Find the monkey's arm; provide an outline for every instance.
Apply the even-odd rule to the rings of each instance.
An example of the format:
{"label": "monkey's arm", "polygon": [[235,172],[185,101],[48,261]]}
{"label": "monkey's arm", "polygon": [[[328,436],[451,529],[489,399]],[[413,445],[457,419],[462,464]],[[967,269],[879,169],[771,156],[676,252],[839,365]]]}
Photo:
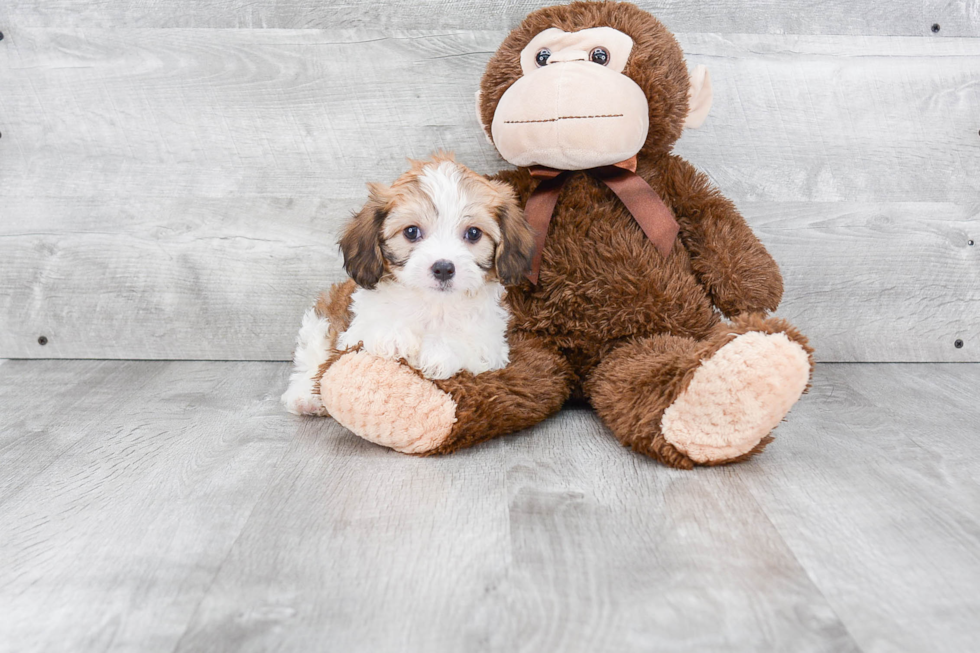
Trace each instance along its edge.
{"label": "monkey's arm", "polygon": [[666,193],[664,199],[673,208],[680,227],[680,238],[691,255],[694,272],[707,289],[715,305],[728,317],[747,312],[775,311],[781,299],[783,290],[783,281],[777,265],[732,203],[713,187],[706,176],[680,157],[672,156],[667,164],[667,173],[663,177]]}

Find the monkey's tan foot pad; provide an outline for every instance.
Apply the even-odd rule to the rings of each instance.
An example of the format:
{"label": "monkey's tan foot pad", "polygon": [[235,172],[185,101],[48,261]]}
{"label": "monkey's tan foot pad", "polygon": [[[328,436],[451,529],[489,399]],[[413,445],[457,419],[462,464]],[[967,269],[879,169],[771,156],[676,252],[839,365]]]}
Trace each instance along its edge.
{"label": "monkey's tan foot pad", "polygon": [[320,382],[322,402],[330,415],[340,424],[366,440],[405,453],[424,453],[438,447],[449,435],[456,420],[456,404],[450,396],[402,364],[360,351],[345,354],[326,370]]}
{"label": "monkey's tan foot pad", "polygon": [[777,426],[806,388],[810,371],[808,355],[804,349],[781,333],[769,334],[750,332],[737,336],[700,365],[688,386],[664,412],[661,425],[664,438],[696,463],[717,463],[736,458],[750,451]]}

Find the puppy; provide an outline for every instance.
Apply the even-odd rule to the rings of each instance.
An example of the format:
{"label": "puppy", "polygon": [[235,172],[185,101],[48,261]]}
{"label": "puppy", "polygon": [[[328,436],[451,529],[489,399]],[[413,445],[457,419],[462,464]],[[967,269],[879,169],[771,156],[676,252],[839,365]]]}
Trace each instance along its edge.
{"label": "puppy", "polygon": [[387,359],[403,359],[429,379],[446,379],[463,370],[475,374],[506,367],[509,353],[506,335],[509,313],[503,303],[505,285],[518,283],[529,268],[534,252],[533,236],[509,184],[480,176],[455,161],[450,154],[437,154],[428,160],[412,162],[412,168],[391,185],[369,184],[369,200],[347,226],[340,242],[346,270],[357,286],[350,295],[350,319],[339,329],[332,327],[327,315],[329,302],[323,300],[307,312],[298,338],[290,386],[282,399],[288,410],[298,414],[324,414],[317,387],[321,367],[340,351],[357,347]]}

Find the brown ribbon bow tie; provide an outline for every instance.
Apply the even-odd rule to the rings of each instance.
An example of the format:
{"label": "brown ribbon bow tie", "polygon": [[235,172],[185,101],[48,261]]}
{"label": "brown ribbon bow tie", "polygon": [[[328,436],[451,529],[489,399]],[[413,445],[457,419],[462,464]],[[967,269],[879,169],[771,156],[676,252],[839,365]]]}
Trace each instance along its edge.
{"label": "brown ribbon bow tie", "polygon": [[[649,239],[665,259],[669,255],[680,227],[670,210],[651,186],[642,178],[635,173],[637,161],[635,157],[619,163],[590,169],[585,171],[602,181],[623,203]],[[548,229],[559,194],[568,177],[568,172],[542,166],[529,167],[530,176],[542,180],[528,198],[525,208],[526,219],[535,232],[535,254],[528,277],[532,284],[537,284]]]}

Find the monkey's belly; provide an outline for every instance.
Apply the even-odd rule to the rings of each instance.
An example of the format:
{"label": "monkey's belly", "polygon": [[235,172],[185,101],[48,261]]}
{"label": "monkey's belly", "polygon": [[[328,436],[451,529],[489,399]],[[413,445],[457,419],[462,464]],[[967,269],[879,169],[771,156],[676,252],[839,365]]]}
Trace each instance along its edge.
{"label": "monkey's belly", "polygon": [[588,349],[616,339],[665,333],[697,338],[703,337],[719,319],[704,288],[694,275],[689,254],[678,238],[669,257],[663,257],[615,195],[599,181],[581,173],[569,179],[553,214],[543,254],[539,284],[528,293],[515,293],[512,303],[516,326],[551,337],[559,346]]}
{"label": "monkey's belly", "polygon": [[[584,269],[566,270],[561,277],[546,280],[529,294],[515,296],[513,304],[515,326],[544,335],[555,340],[560,347],[591,348],[617,339],[666,333],[693,338],[703,337],[719,319],[703,287],[681,261],[665,261],[653,250],[652,257],[639,260],[620,259],[604,260],[597,258]],[[685,256],[686,252],[675,252],[671,258]]]}

